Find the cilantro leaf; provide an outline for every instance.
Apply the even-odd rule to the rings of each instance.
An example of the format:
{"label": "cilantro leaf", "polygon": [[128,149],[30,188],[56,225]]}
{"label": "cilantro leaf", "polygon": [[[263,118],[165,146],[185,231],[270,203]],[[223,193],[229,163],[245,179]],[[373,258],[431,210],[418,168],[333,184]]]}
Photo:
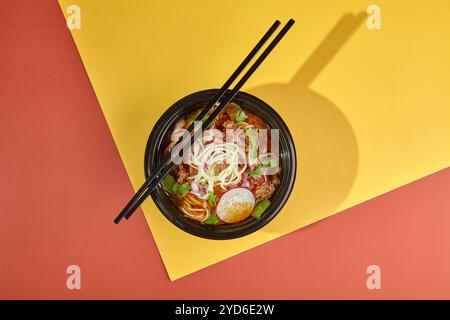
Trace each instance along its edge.
{"label": "cilantro leaf", "polygon": [[191,190],[190,185],[186,183],[185,184],[181,184],[175,183],[172,189],[172,192],[176,194],[178,197],[183,198],[185,197],[187,193]]}
{"label": "cilantro leaf", "polygon": [[260,176],[264,174],[265,170],[272,167],[272,165],[271,161],[270,161],[262,163],[259,167],[252,171],[248,171],[248,175],[250,176],[259,178]]}
{"label": "cilantro leaf", "polygon": [[254,177],[259,178],[263,173],[264,168],[261,166],[260,166],[254,170],[250,171],[248,171],[248,175]]}
{"label": "cilantro leaf", "polygon": [[181,198],[185,197],[187,193],[191,190],[190,186],[188,183],[182,184],[177,183],[172,175],[168,174],[163,180],[162,182],[162,186],[165,191],[169,193],[174,194]]}
{"label": "cilantro leaf", "polygon": [[169,193],[170,193],[174,192],[172,191],[176,183],[174,177],[170,174],[169,174],[163,179],[162,184],[163,190],[164,190]]}

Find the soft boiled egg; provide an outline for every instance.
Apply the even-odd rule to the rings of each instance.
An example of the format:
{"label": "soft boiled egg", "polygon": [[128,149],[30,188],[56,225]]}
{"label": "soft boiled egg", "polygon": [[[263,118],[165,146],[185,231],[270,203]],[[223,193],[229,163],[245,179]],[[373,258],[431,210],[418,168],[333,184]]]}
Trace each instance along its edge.
{"label": "soft boiled egg", "polygon": [[243,188],[235,188],[230,190],[223,194],[217,206],[217,214],[219,218],[223,221],[227,223],[234,223],[239,222],[246,219],[252,213],[255,203],[255,199],[251,191],[247,189]]}

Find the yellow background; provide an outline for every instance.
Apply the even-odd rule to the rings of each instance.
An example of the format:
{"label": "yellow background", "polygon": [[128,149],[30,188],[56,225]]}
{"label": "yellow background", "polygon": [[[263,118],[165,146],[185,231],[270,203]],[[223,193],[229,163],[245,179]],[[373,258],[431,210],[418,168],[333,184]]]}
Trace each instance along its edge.
{"label": "yellow background", "polygon": [[209,88],[219,87],[245,56],[275,19],[285,22],[292,17],[298,22],[247,84],[243,90],[258,96],[273,106],[286,121],[295,139],[299,163],[296,185],[288,203],[274,221],[260,231],[241,239],[226,241],[213,241],[193,237],[172,226],[148,199],[143,206],[145,215],[167,269],[169,277],[173,280],[335,213],[448,166],[450,162],[450,54],[449,1],[376,1],[381,10],[381,30],[368,30],[364,14],[371,1],[233,1],[59,0],[64,14],[68,5],[75,4],[81,8],[81,30],[72,30],[74,39],[133,185],[137,189],[144,181],[143,156],[147,138],[158,117],[173,103],[187,94]]}

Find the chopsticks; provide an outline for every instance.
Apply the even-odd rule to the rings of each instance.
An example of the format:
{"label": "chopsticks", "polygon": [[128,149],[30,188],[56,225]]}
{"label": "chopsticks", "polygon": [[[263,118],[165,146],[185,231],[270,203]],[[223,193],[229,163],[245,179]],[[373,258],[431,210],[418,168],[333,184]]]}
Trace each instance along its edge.
{"label": "chopsticks", "polygon": [[[218,115],[235,97],[246,82],[286,34],[295,22],[291,18],[249,69],[230,92],[226,96],[207,118],[203,121],[205,117],[220,100],[224,96],[228,89],[274,32],[280,24],[277,19],[249,54],[238,67],[213,98],[203,109],[187,130],[189,134],[193,134],[190,141],[192,145],[198,137],[195,133],[199,126],[195,127],[197,123],[202,123],[200,133],[207,129]],[[164,158],[157,168],[136,193],[116,218],[114,221],[117,225],[124,216],[127,220],[148,196],[169,173],[174,168],[175,164],[172,160],[171,151]],[[186,141],[183,139],[173,147],[180,151]]]}

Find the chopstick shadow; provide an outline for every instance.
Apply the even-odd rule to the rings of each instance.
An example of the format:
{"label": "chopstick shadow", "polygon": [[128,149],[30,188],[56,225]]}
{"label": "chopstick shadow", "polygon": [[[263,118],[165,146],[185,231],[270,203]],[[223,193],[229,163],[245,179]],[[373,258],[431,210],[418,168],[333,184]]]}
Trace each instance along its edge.
{"label": "chopstick shadow", "polygon": [[274,107],[280,114],[286,122],[294,136],[298,162],[296,184],[286,207],[290,210],[283,209],[278,216],[261,231],[275,233],[291,231],[293,220],[304,221],[310,221],[311,215],[323,217],[334,212],[346,197],[352,188],[358,167],[358,147],[355,135],[349,121],[336,105],[322,94],[311,89],[310,85],[365,19],[367,14],[362,12],[355,15],[350,13],[344,15],[300,68],[289,83],[275,83],[264,85],[248,90],[252,94],[261,98]]}

